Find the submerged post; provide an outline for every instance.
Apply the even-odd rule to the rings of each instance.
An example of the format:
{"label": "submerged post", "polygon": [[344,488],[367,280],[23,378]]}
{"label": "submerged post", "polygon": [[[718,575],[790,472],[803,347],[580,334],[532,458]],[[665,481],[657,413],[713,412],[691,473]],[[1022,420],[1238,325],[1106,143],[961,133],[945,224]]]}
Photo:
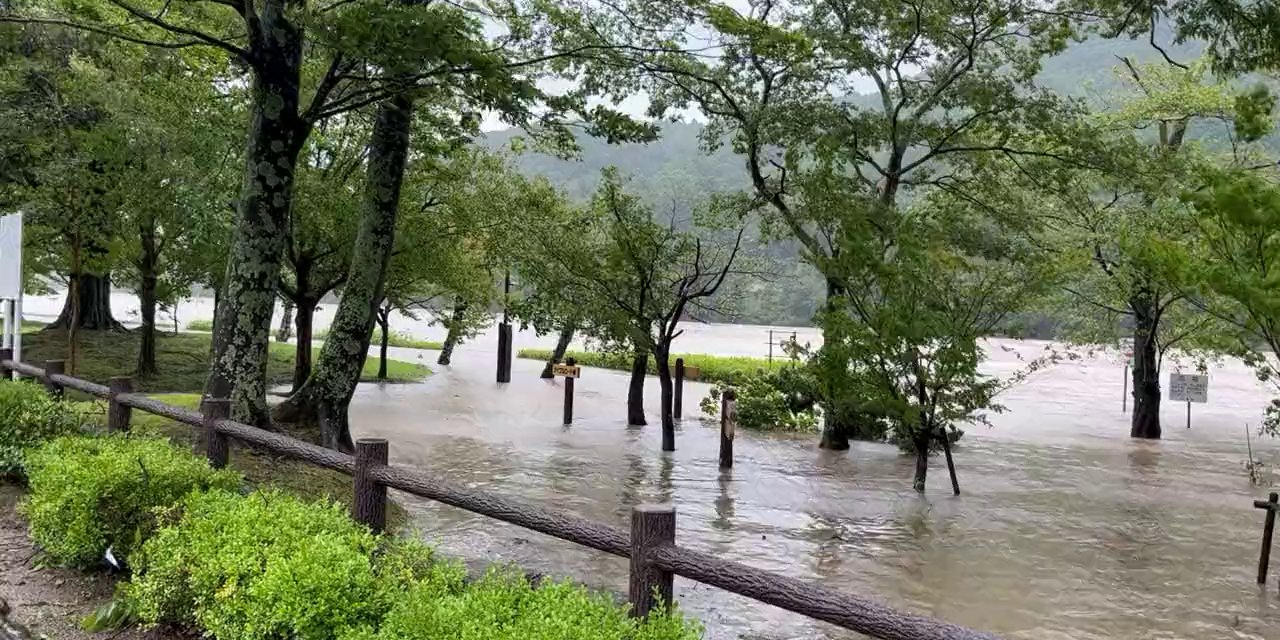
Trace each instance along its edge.
{"label": "submerged post", "polygon": [[225,468],[229,461],[229,441],[227,437],[216,430],[215,426],[218,421],[230,418],[231,404],[229,399],[223,398],[211,398],[207,397],[202,400],[201,407],[203,418],[203,425],[205,454],[211,467],[218,469]]}
{"label": "submerged post", "polygon": [[[573,419],[574,392],[575,384],[575,378],[571,375],[564,377],[564,407],[563,424],[567,425],[572,423]],[[576,366],[576,358],[570,357],[566,359],[566,364],[571,367]]]}
{"label": "submerged post", "polygon": [[512,361],[512,329],[510,324],[505,321],[499,324],[498,331],[499,343],[497,357],[497,369],[496,380],[500,383],[509,383],[511,379]]}
{"label": "submerged post", "polygon": [[353,519],[368,526],[376,533],[381,533],[385,530],[387,491],[385,486],[375,481],[370,475],[371,470],[378,466],[385,466],[388,461],[388,441],[380,438],[361,438],[355,442],[355,466],[353,475],[354,495],[351,514]]}
{"label": "submerged post", "polygon": [[682,419],[682,408],[683,386],[685,375],[685,366],[683,358],[677,358],[675,362],[675,376],[673,394],[673,418],[677,420]]}
{"label": "submerged post", "polygon": [[1258,567],[1257,581],[1259,585],[1265,584],[1269,561],[1277,509],[1280,509],[1280,494],[1271,492],[1267,501],[1254,501],[1254,507],[1265,509],[1266,513],[1262,542]]}
{"label": "submerged post", "polygon": [[44,362],[45,377],[43,383],[49,394],[55,398],[60,399],[64,397],[64,391],[62,386],[53,382],[50,377],[55,374],[60,375],[65,373],[65,360],[49,360]]}
{"label": "submerged post", "polygon": [[948,434],[944,426],[941,434],[941,438],[954,495],[959,496],[960,492],[957,476],[952,456]]}
{"label": "submerged post", "polygon": [[643,504],[633,507],[631,523],[631,544],[629,589],[630,615],[634,617],[645,617],[660,604],[672,602],[674,574],[654,567],[650,559],[651,551],[660,546],[675,544],[675,507],[670,504]]}
{"label": "submerged post", "polygon": [[108,412],[108,423],[107,427],[109,432],[122,432],[129,430],[131,419],[131,408],[119,402],[118,395],[133,392],[133,383],[132,378],[124,376],[110,378],[108,384],[110,392]]}
{"label": "submerged post", "polygon": [[726,389],[722,397],[720,442],[719,455],[719,468],[724,469],[733,468],[733,447],[736,429],[736,392],[732,389]]}
{"label": "submerged post", "polygon": [[1122,414],[1127,412],[1127,400],[1129,393],[1128,389],[1129,377],[1129,368],[1126,362],[1124,369],[1122,401]]}

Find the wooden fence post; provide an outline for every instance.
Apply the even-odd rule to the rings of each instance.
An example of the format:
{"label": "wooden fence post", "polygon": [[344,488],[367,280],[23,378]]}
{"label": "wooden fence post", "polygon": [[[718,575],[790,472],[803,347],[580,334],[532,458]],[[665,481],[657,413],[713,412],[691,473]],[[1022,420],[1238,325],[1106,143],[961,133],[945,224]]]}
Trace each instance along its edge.
{"label": "wooden fence post", "polygon": [[497,357],[497,371],[496,380],[500,383],[509,383],[511,379],[512,363],[513,354],[512,351],[513,339],[512,328],[510,324],[505,321],[499,324],[498,331],[498,337],[499,341]]}
{"label": "wooden fence post", "polygon": [[733,468],[733,447],[736,430],[736,392],[732,389],[726,389],[722,397],[719,460],[719,468],[724,469]]}
{"label": "wooden fence post", "polygon": [[[565,387],[564,394],[564,407],[563,424],[567,425],[573,422],[574,395],[575,381],[574,376],[566,376],[564,380]],[[576,358],[570,357],[566,359],[566,364],[571,367],[576,365]]]}
{"label": "wooden fence post", "polygon": [[125,376],[110,378],[108,385],[110,392],[107,427],[109,432],[120,432],[129,430],[131,418],[131,408],[120,403],[117,397],[120,394],[130,393],[134,390],[132,378]]}
{"label": "wooden fence post", "polygon": [[1268,568],[1277,509],[1279,508],[1280,495],[1274,492],[1269,494],[1268,502],[1255,501],[1254,507],[1266,509],[1265,523],[1258,567],[1257,584],[1265,584]]}
{"label": "wooden fence post", "polygon": [[371,469],[377,466],[385,466],[388,461],[388,441],[380,438],[360,438],[355,444],[354,493],[351,515],[353,519],[368,526],[376,533],[383,533],[386,523],[386,487],[373,480],[370,476]]}
{"label": "wooden fence post", "polygon": [[44,362],[45,377],[43,382],[45,387],[51,396],[58,399],[62,399],[64,395],[64,391],[62,386],[53,382],[50,377],[55,374],[60,375],[65,373],[65,360],[50,360]]}
{"label": "wooden fence post", "polygon": [[675,544],[675,507],[670,504],[655,505],[643,504],[633,507],[631,525],[631,547],[629,588],[630,614],[634,617],[646,617],[660,603],[670,604],[673,598],[673,573],[661,570],[653,566],[649,557],[651,550],[659,546]]}
{"label": "wooden fence post", "polygon": [[201,408],[204,418],[203,422],[205,453],[210,465],[217,469],[225,468],[229,461],[229,440],[226,435],[218,432],[215,427],[216,422],[230,417],[231,409],[230,399],[205,397],[201,404]]}
{"label": "wooden fence post", "polygon": [[682,419],[682,409],[683,387],[685,376],[685,364],[683,358],[677,358],[675,362],[675,377],[673,395],[673,418],[677,420]]}

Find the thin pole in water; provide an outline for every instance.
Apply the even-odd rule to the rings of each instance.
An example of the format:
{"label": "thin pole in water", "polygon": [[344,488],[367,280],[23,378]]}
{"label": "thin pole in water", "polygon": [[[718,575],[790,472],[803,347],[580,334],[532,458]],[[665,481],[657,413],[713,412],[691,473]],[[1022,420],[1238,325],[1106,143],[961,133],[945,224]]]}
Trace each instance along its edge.
{"label": "thin pole in water", "polygon": [[1124,388],[1122,396],[1122,414],[1127,412],[1127,400],[1129,393],[1128,389],[1129,377],[1129,367],[1127,362],[1124,367],[1123,386]]}
{"label": "thin pole in water", "polygon": [[1189,399],[1186,403],[1187,415],[1186,420],[1186,428],[1189,429],[1191,428],[1191,402]]}

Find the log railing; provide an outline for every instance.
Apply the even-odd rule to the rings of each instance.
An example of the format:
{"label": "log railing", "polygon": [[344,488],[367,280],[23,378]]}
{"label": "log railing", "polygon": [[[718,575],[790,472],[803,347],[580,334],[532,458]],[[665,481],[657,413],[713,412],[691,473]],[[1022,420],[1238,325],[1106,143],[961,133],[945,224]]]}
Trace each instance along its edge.
{"label": "log railing", "polygon": [[129,378],[113,378],[109,387],[64,375],[62,361],[48,361],[43,368],[12,360],[12,350],[0,349],[0,375],[12,372],[38,380],[58,396],[67,388],[109,401],[108,431],[127,431],[132,408],[168,418],[201,430],[205,454],[215,468],[228,464],[230,440],[353,476],[352,517],[379,532],[385,526],[387,489],[392,488],[630,560],[629,598],[632,614],[642,616],[673,596],[673,577],[678,575],[882,640],[995,640],[995,636],[924,616],[902,612],[871,599],[737,563],[675,544],[676,514],[673,505],[640,505],[633,508],[630,532],[559,510],[546,508],[447,481],[417,469],[387,463],[388,441],[370,437],[358,440],[354,456],[230,420],[227,400],[205,398],[200,412],[173,406],[133,392]]}

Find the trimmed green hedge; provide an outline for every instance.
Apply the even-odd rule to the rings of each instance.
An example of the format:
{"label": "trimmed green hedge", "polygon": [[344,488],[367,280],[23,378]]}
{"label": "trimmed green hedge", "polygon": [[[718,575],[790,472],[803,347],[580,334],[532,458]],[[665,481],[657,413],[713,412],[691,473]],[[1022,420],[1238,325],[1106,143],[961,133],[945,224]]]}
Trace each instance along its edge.
{"label": "trimmed green hedge", "polygon": [[[697,367],[702,371],[698,381],[714,383],[737,384],[761,371],[778,370],[793,362],[776,357],[771,364],[766,358],[739,356],[718,356],[702,354],[673,354],[670,359],[673,370],[676,358],[683,358],[687,367]],[[573,357],[578,365],[630,372],[633,355],[621,352],[567,351],[565,357]],[[552,357],[552,349],[520,349],[516,357],[546,361]],[[648,373],[656,376],[656,361],[650,356],[648,364]]]}
{"label": "trimmed green hedge", "polygon": [[109,546],[121,561],[154,530],[153,510],[172,504],[191,491],[213,487],[236,489],[240,484],[239,476],[229,471],[213,471],[204,460],[174,447],[164,439],[78,436],[58,438],[28,453],[27,469],[30,492],[18,508],[29,519],[31,536],[55,562],[87,568],[98,565]]}
{"label": "trimmed green hedge", "polygon": [[58,401],[49,395],[43,387],[33,382],[17,382],[5,379],[0,381],[0,477],[23,475],[23,455],[31,449],[57,437],[75,433],[81,429],[82,417],[72,406]]}

